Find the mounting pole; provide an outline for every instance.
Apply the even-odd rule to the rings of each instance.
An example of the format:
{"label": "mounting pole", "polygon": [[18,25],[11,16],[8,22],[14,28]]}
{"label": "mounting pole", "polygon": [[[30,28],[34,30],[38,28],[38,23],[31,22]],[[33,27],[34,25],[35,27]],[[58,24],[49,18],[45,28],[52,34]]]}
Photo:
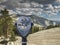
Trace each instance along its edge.
{"label": "mounting pole", "polygon": [[22,37],[22,45],[27,45],[27,38],[25,37],[26,38]]}

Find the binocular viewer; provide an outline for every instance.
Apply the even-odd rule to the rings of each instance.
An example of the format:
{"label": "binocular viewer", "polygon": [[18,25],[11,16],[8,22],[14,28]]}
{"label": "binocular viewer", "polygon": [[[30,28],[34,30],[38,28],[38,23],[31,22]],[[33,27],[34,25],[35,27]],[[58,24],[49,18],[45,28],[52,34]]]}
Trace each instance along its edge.
{"label": "binocular viewer", "polygon": [[20,33],[21,37],[27,37],[33,25],[33,24],[30,17],[23,16],[19,17],[19,19],[17,21],[17,31],[19,35]]}
{"label": "binocular viewer", "polygon": [[26,45],[27,41],[27,36],[28,36],[30,31],[31,31],[33,24],[30,17],[22,16],[20,17],[19,18],[17,21],[16,25],[18,34],[22,37],[22,45]]}

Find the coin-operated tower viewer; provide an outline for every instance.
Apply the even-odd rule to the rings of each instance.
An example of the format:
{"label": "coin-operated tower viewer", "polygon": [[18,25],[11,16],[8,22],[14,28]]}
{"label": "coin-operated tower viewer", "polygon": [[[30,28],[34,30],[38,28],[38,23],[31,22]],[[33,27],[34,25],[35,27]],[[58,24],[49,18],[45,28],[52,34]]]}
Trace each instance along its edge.
{"label": "coin-operated tower viewer", "polygon": [[26,44],[27,42],[27,36],[29,35],[29,31],[30,32],[33,25],[33,24],[30,17],[22,16],[17,20],[17,24],[16,22],[17,26],[17,30],[18,34],[22,37],[22,45],[28,45]]}

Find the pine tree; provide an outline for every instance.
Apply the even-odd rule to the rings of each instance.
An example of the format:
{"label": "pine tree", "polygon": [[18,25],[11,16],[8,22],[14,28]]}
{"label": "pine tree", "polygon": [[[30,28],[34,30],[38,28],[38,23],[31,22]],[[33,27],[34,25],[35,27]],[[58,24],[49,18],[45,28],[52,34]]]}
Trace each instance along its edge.
{"label": "pine tree", "polygon": [[16,41],[15,35],[14,32],[11,32],[10,42],[11,41],[12,42]]}
{"label": "pine tree", "polygon": [[[5,10],[1,10],[1,14],[2,14],[0,17],[0,33],[1,35],[0,36],[3,35],[5,40],[10,37],[8,37],[9,35],[12,36],[11,33],[11,32],[13,29],[13,20],[12,19],[9,15],[9,11],[6,10],[8,9],[3,9]],[[7,43],[4,44],[7,45]]]}

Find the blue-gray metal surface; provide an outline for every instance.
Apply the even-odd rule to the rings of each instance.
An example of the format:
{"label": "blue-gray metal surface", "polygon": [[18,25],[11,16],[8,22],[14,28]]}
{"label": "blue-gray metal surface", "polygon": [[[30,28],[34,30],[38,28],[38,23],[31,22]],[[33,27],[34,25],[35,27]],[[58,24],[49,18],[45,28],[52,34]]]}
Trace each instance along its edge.
{"label": "blue-gray metal surface", "polygon": [[31,28],[31,22],[32,24],[30,17],[21,16],[17,21],[17,28],[20,34],[24,37],[28,34]]}

